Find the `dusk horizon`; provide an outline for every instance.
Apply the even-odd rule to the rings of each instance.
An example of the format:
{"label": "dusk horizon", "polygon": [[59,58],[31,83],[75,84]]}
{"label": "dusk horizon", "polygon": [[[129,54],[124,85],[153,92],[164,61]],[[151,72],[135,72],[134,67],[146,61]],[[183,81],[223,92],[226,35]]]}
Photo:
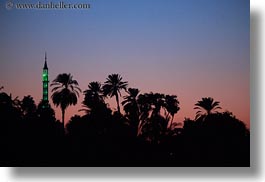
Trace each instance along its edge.
{"label": "dusk horizon", "polygon": [[[194,100],[194,101],[189,104],[189,108],[184,108],[184,111],[182,111],[183,107],[182,105],[186,105],[187,107],[187,104],[183,103],[183,99],[182,99],[180,94],[175,93],[171,92],[162,92],[158,90],[151,90],[142,91],[140,87],[135,86],[131,86],[131,85],[135,85],[129,82],[130,87],[133,88],[138,88],[140,91],[140,93],[151,93],[149,92],[158,93],[162,93],[166,94],[177,95],[180,102],[181,109],[180,110],[176,115],[174,121],[175,122],[183,124],[184,118],[187,118],[194,119],[196,115],[196,110],[193,109],[196,102],[205,97],[211,97],[220,102],[221,107],[223,108],[219,111],[227,111],[231,112],[245,123],[248,128],[250,128],[250,118],[249,113],[244,113],[246,114],[245,118],[236,113],[232,110],[228,109],[232,105],[223,103],[222,100],[218,99],[218,97],[214,97],[211,95],[202,95],[201,97],[197,97],[197,99],[191,95],[189,96],[195,99]],[[82,111],[79,111],[83,108],[82,103],[83,98],[84,100],[84,94],[80,92],[80,95],[78,99],[78,104],[74,106],[70,106],[67,110],[66,115],[66,124],[70,120],[72,116],[77,115],[83,116],[86,113]],[[25,95],[15,95],[11,92],[5,91],[8,90],[3,84],[3,90],[8,93],[12,94],[13,97],[17,97],[22,100],[24,96],[28,96],[29,95],[33,97],[36,102],[36,104],[39,104],[42,100],[42,72],[40,72],[40,74],[34,76],[39,76],[40,80],[38,85],[40,88],[40,92],[36,94],[28,93],[27,94],[24,90]],[[61,113],[60,108],[56,107],[53,103],[50,97],[49,98],[49,102],[51,105],[53,109],[55,109],[56,118],[61,121]],[[79,84],[82,91],[86,90],[87,88],[88,83],[94,81],[98,81],[103,84],[105,80],[110,73],[105,76],[105,79],[101,80],[89,80],[87,84],[81,83],[77,80]],[[114,111],[118,110],[116,108],[115,98],[109,98],[108,97],[107,102],[112,110]],[[47,60],[47,61],[49,69],[53,70],[49,62],[49,56]],[[56,78],[51,78],[51,76],[49,76],[49,84]],[[51,73],[49,70],[49,75],[55,75],[57,74],[55,73]],[[73,75],[76,80],[76,77],[70,72],[61,72],[64,73],[69,73]],[[51,90],[49,85],[49,94],[50,96],[51,94]],[[123,96],[125,96],[127,92],[123,91]],[[83,85],[87,85],[83,87],[80,86]],[[34,97],[34,95],[37,95],[38,97]],[[122,108],[122,113],[124,113],[123,109]],[[227,108],[223,106],[228,106],[228,108]],[[187,115],[183,115],[184,112]],[[134,79],[130,79],[128,80],[132,80]],[[60,74],[59,72],[57,75]],[[121,100],[122,102],[122,97]],[[189,111],[191,112],[186,112]]]}
{"label": "dusk horizon", "polygon": [[[4,98],[11,94],[14,100],[17,96],[21,104],[24,97],[30,95],[35,102],[35,106],[42,106],[44,110],[51,107],[55,112],[55,119],[64,124],[67,137],[75,136],[82,122],[88,130],[94,127],[99,127],[101,137],[101,129],[113,132],[118,127],[125,128],[130,126],[135,135],[137,141],[144,138],[145,142],[154,142],[154,146],[159,145],[171,134],[173,138],[189,135],[189,124],[194,122],[194,128],[198,127],[194,136],[203,131],[200,127],[212,128],[211,122],[216,121],[214,128],[230,126],[243,135],[242,143],[247,142],[251,126],[250,116],[250,0],[140,0],[126,1],[114,0],[110,2],[106,0],[52,1],[38,1],[24,2],[13,0],[1,3],[0,10],[1,27],[0,32],[1,63],[0,72],[0,91]],[[160,136],[150,137],[160,132],[150,126],[158,121],[167,123],[167,127],[161,124]],[[44,120],[39,107],[33,114],[36,120]],[[96,118],[106,124],[90,126],[84,124],[97,120]],[[121,122],[121,126],[110,127],[106,121],[117,121],[117,125]],[[178,131],[179,127],[171,128],[172,123],[181,124],[182,131]],[[20,115],[22,119],[28,120],[22,108]],[[175,139],[169,138],[170,143]]]}
{"label": "dusk horizon", "polygon": [[[119,73],[129,82],[131,87],[139,88],[143,93],[152,91],[178,95],[182,108],[176,116],[176,121],[181,121],[186,117],[195,118],[193,107],[195,103],[203,97],[212,97],[221,102],[222,108],[234,113],[250,127],[249,72],[249,2],[235,0],[226,2],[205,0],[206,6],[202,6],[196,1],[188,1],[156,2],[151,5],[146,0],[138,5],[139,1],[119,3],[115,8],[115,2],[92,1],[90,10],[45,10],[5,10],[1,7],[1,16],[3,27],[1,31],[2,38],[1,45],[2,53],[0,58],[2,62],[1,71],[1,85],[5,86],[5,91],[21,98],[27,95],[32,95],[38,103],[41,99],[41,70],[44,63],[44,52],[48,52],[48,63],[50,70],[50,82],[60,73],[71,73],[80,84],[80,89],[85,90],[90,81],[97,81],[104,82],[108,74]],[[78,105],[68,108],[67,121],[71,115],[80,114],[82,95]],[[13,72],[22,76],[12,75]],[[227,10],[223,13],[222,8]],[[60,118],[57,111],[56,116]],[[27,46],[22,45],[27,42]]]}

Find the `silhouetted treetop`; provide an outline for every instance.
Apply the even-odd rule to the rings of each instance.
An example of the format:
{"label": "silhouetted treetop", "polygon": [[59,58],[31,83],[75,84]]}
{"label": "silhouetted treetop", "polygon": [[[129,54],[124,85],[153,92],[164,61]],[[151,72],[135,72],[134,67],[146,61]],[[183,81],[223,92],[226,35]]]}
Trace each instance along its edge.
{"label": "silhouetted treetop", "polygon": [[103,93],[103,89],[101,83],[99,82],[90,82],[88,86],[88,89],[84,91],[84,93],[86,97],[90,97],[94,100],[96,101],[94,102],[104,102],[104,99],[105,97]]}
{"label": "silhouetted treetop", "polygon": [[219,105],[220,102],[216,101],[214,101],[214,99],[210,97],[204,97],[206,98],[202,98],[202,100],[198,101],[195,105],[194,109],[197,109],[196,115],[195,119],[197,119],[201,117],[204,117],[211,114],[211,113],[215,113],[217,109],[222,109]]}
{"label": "silhouetted treetop", "polygon": [[[46,165],[55,166],[108,166],[113,165],[128,166],[132,165],[141,166],[172,166],[249,166],[250,152],[250,133],[245,124],[230,112],[218,112],[220,102],[216,101],[210,97],[205,97],[195,104],[196,116],[194,120],[185,118],[184,122],[174,120],[174,116],[180,111],[180,103],[177,96],[161,93],[140,93],[139,88],[128,88],[128,83],[118,74],[110,74],[104,84],[96,81],[90,82],[84,92],[84,98],[81,109],[87,113],[83,116],[73,115],[64,128],[64,119],[66,108],[77,103],[79,94],[81,90],[71,74],[64,73],[59,75],[52,81],[52,100],[56,107],[60,107],[62,114],[62,122],[56,120],[54,111],[45,98],[36,106],[33,98],[29,95],[20,100],[9,95],[0,89],[0,138],[4,139],[1,144],[4,150],[0,150],[0,164],[4,165],[25,166],[29,165],[36,166]],[[107,97],[116,97],[117,111],[112,111],[107,104]],[[123,99],[121,103],[125,113],[120,113],[119,98]],[[126,94],[122,97],[122,91]]]}
{"label": "silhouetted treetop", "polygon": [[139,119],[140,113],[139,108],[137,100],[140,92],[140,90],[136,88],[130,88],[126,91],[128,95],[124,96],[124,101],[122,102],[123,108],[126,114],[125,117],[128,119],[134,133],[137,135],[139,130],[139,125],[140,117]]}
{"label": "silhouetted treetop", "polygon": [[35,112],[37,108],[37,107],[34,100],[32,96],[28,95],[29,96],[25,96],[22,101],[21,104],[21,108],[24,115],[27,115]]}
{"label": "silhouetted treetop", "polygon": [[112,74],[108,76],[106,81],[105,82],[103,86],[104,95],[106,96],[110,96],[111,97],[115,96],[117,104],[117,109],[120,114],[119,97],[120,95],[121,97],[121,90],[126,90],[128,85],[128,82],[126,81],[122,81],[122,77],[118,74]]}
{"label": "silhouetted treetop", "polygon": [[55,106],[60,106],[60,107],[62,111],[62,121],[64,127],[64,117],[66,108],[71,105],[76,105],[77,103],[77,97],[79,96],[79,92],[81,92],[81,90],[78,86],[78,82],[75,80],[74,80],[72,75],[70,74],[62,73],[64,74],[60,74],[54,79],[52,84],[50,85],[54,87],[52,90],[53,93],[51,97]]}
{"label": "silhouetted treetop", "polygon": [[70,74],[63,73],[61,74],[59,74],[53,81],[51,85],[55,87],[52,89],[52,93],[53,92],[59,91],[63,89],[68,89],[75,93],[78,97],[79,96],[79,92],[81,92],[81,89],[77,86],[79,85],[77,81],[73,79],[73,76],[69,73]]}
{"label": "silhouetted treetop", "polygon": [[103,93],[102,84],[101,86],[100,82],[90,82],[88,86],[88,89],[84,91],[84,93],[85,97],[83,102],[82,102],[84,109],[78,110],[80,111],[84,111],[88,114],[92,111],[90,110],[98,109],[102,109],[103,105],[105,105],[105,100],[104,102],[105,97]]}
{"label": "silhouetted treetop", "polygon": [[[124,96],[124,102],[123,100],[122,104],[124,107],[124,111],[128,114],[132,112],[136,112],[138,113],[139,111],[138,107],[137,98],[140,92],[140,90],[136,88],[129,88],[126,92],[129,94],[126,96]],[[133,113],[135,114],[137,113]]]}
{"label": "silhouetted treetop", "polygon": [[[167,111],[171,116],[171,119],[169,128],[171,129],[172,127],[175,114],[180,110],[179,103],[178,99],[177,101],[177,96],[175,95],[166,95],[165,98],[165,107]],[[168,114],[167,117],[169,117]]]}

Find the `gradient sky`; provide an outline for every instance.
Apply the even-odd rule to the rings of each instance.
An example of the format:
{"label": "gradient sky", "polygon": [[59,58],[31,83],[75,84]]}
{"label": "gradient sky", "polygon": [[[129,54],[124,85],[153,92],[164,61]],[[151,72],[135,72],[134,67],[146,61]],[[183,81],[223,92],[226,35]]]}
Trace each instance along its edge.
{"label": "gradient sky", "polygon": [[[50,82],[60,73],[71,73],[79,83],[82,90],[86,89],[89,82],[94,81],[104,82],[107,76],[112,73],[120,73],[125,80],[129,82],[129,86],[139,88],[142,93],[151,91],[177,95],[180,102],[180,110],[175,117],[175,121],[180,122],[186,117],[195,118],[194,104],[203,97],[211,97],[220,102],[223,111],[229,110],[250,127],[250,94],[249,89],[250,73],[250,30],[250,13],[248,0],[97,0],[83,1],[79,0],[66,2],[84,2],[92,4],[90,10],[8,10],[4,8],[5,2],[1,1],[0,8],[0,85],[5,87],[4,91],[22,99],[26,95],[32,95],[37,103],[42,99],[42,70],[44,62],[44,54],[47,50]],[[82,95],[77,106],[67,108],[66,119],[75,114],[83,114],[77,111],[81,108]],[[117,106],[112,98],[107,101],[113,109]],[[56,109],[56,118],[61,119],[60,110]]]}

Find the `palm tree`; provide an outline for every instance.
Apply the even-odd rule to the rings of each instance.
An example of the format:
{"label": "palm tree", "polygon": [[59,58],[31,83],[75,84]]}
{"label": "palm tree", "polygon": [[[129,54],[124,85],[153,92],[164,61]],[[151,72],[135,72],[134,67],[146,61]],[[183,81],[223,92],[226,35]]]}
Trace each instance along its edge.
{"label": "palm tree", "polygon": [[165,98],[165,107],[168,112],[171,116],[170,126],[170,130],[172,128],[173,118],[174,120],[174,115],[178,112],[180,108],[179,107],[179,101],[177,100],[177,96],[175,95],[166,95]]}
{"label": "palm tree", "polygon": [[139,111],[137,100],[137,97],[140,92],[140,90],[136,88],[129,88],[128,91],[125,91],[129,94],[126,96],[124,96],[124,102],[123,100],[122,104],[124,107],[124,111],[128,114],[133,114],[133,113],[138,115]]}
{"label": "palm tree", "polygon": [[202,98],[202,100],[198,101],[195,105],[194,109],[198,109],[198,112],[197,110],[195,119],[196,120],[201,117],[204,116],[206,116],[216,112],[217,109],[222,109],[219,105],[220,102],[216,101],[214,101],[214,99],[210,97],[204,97],[206,98]]}
{"label": "palm tree", "polygon": [[115,96],[117,104],[117,109],[120,114],[119,98],[119,94],[121,97],[121,90],[126,90],[128,85],[128,82],[126,82],[122,81],[122,77],[118,74],[112,74],[108,76],[107,80],[104,84],[103,88],[104,94],[105,96],[109,96],[111,97]]}
{"label": "palm tree", "polygon": [[151,100],[151,102],[153,105],[154,106],[153,109],[152,115],[160,115],[160,111],[162,107],[165,107],[165,95],[160,93],[154,93],[156,94],[150,93],[149,96]]}
{"label": "palm tree", "polygon": [[79,111],[87,111],[85,112],[90,113],[91,109],[93,109],[98,108],[99,104],[103,104],[105,103],[104,100],[103,90],[100,82],[90,82],[88,86],[88,89],[84,91],[85,99],[84,97],[83,106],[87,109],[82,109]]}
{"label": "palm tree", "polygon": [[160,113],[161,109],[165,107],[165,95],[160,93],[154,93],[150,92],[152,93],[147,93],[139,95],[138,100],[140,115],[140,121],[138,129],[138,135],[143,134],[143,130],[147,130],[145,132],[148,130],[158,133],[166,128],[163,126],[167,126],[166,119],[162,117]]}
{"label": "palm tree", "polygon": [[64,74],[60,74],[54,79],[52,84],[50,85],[55,87],[52,90],[53,93],[51,97],[52,97],[53,103],[54,103],[56,107],[60,106],[62,113],[62,120],[63,126],[64,128],[64,123],[65,111],[68,106],[77,104],[77,97],[79,97],[79,92],[81,92],[81,90],[78,86],[78,82],[75,80],[73,80],[73,76],[70,74],[62,73]]}
{"label": "palm tree", "polygon": [[[166,97],[164,94],[158,93],[154,93],[150,92],[152,93],[147,93],[139,95],[138,100],[139,109],[140,113],[140,122],[138,131],[138,135],[140,135],[146,139],[147,140],[155,143],[159,143],[161,140],[163,136],[165,136],[167,129],[168,123],[168,119],[162,115],[161,116],[161,111],[163,108],[166,112],[165,114],[166,116],[168,111],[166,109],[167,105],[166,101]],[[172,108],[172,112],[173,114],[173,110]],[[175,96],[174,99],[176,99]]]}
{"label": "palm tree", "polygon": [[149,96],[149,94],[145,93],[146,94],[141,94],[139,95],[137,100],[140,114],[140,120],[144,121],[144,120],[148,118],[149,114],[152,109],[151,102]]}
{"label": "palm tree", "polygon": [[126,96],[124,96],[124,101],[122,103],[124,110],[132,125],[132,126],[135,130],[136,134],[138,133],[139,123],[139,109],[137,101],[138,96],[140,92],[140,90],[136,88],[129,88],[128,91],[125,91],[129,94]]}

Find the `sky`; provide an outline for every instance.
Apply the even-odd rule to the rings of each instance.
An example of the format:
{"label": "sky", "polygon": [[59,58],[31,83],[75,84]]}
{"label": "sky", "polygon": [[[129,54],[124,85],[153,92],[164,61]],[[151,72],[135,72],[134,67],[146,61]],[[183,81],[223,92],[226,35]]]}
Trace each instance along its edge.
{"label": "sky", "polygon": [[[45,51],[47,52],[50,84],[59,73],[71,73],[78,82],[81,89],[86,90],[89,82],[94,81],[104,82],[109,74],[118,73],[129,83],[129,87],[141,89],[141,93],[154,92],[177,95],[180,102],[180,110],[175,117],[175,122],[182,122],[185,117],[194,119],[195,115],[194,104],[203,97],[213,97],[216,101],[220,101],[221,111],[230,111],[250,128],[250,29],[249,0],[111,0],[89,0],[85,1],[77,0],[64,2],[83,3],[90,3],[90,9],[44,10],[37,9],[31,10],[12,9],[7,11],[4,0],[0,4],[0,86],[4,86],[4,91],[22,99],[25,95],[32,95],[38,104],[42,98],[42,71]],[[84,98],[81,94],[77,105],[69,107],[66,112],[66,121],[75,114],[82,115],[78,110],[82,108],[81,103]],[[110,106],[113,110],[117,107],[114,99],[107,99],[106,101]],[[61,119],[61,112],[52,105],[56,112],[56,118]],[[34,3],[39,1],[29,1]],[[44,3],[50,1],[40,1]]]}

